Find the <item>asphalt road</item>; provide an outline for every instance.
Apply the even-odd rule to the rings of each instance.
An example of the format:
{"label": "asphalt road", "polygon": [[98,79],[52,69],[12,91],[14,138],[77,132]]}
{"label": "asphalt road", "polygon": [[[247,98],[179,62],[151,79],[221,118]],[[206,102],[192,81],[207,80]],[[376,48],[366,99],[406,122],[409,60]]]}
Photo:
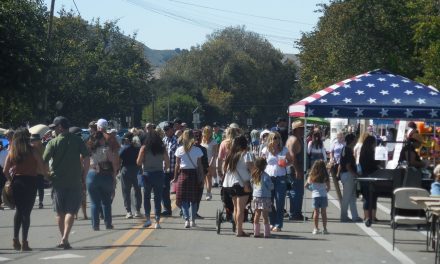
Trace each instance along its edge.
{"label": "asphalt road", "polygon": [[[197,221],[197,228],[184,229],[184,221],[180,218],[178,209],[174,210],[172,217],[162,218],[161,229],[142,228],[143,219],[126,219],[119,185],[113,204],[113,212],[114,230],[105,230],[101,225],[101,231],[93,231],[89,220],[82,220],[82,213],[79,214],[79,220],[75,222],[70,238],[73,249],[65,250],[55,248],[60,239],[55,220],[55,214],[51,207],[50,190],[46,190],[44,209],[38,209],[37,203],[31,215],[31,226],[29,236],[29,242],[34,251],[25,253],[12,250],[13,216],[15,211],[6,209],[0,212],[0,262],[23,263],[147,263],[190,263],[194,264],[221,263],[366,263],[434,263],[435,253],[431,250],[426,252],[425,237],[426,233],[413,227],[398,229],[397,234],[398,241],[394,252],[392,248],[392,230],[389,224],[390,199],[379,199],[378,218],[382,220],[369,228],[362,223],[340,223],[339,218],[339,205],[334,192],[330,191],[328,214],[328,235],[312,235],[313,226],[311,221],[286,221],[282,232],[273,234],[272,238],[236,238],[232,232],[230,223],[223,223],[220,234],[216,233],[215,215],[217,209],[222,207],[218,188],[213,189],[213,201],[202,201],[200,214],[205,218]],[[307,216],[311,217],[311,207],[310,192],[306,191],[305,210]],[[246,231],[251,232],[252,226],[249,222],[244,224]],[[358,199],[358,208],[361,216],[361,201]]]}

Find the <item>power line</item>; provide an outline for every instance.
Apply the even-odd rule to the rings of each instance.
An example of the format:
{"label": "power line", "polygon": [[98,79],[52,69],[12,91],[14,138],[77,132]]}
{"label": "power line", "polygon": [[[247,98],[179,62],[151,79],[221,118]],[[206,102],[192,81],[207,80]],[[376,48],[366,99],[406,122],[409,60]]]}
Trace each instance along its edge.
{"label": "power line", "polygon": [[80,17],[81,17],[81,15],[76,3],[75,0],[73,0],[73,2]]}
{"label": "power line", "polygon": [[298,24],[309,25],[313,26],[312,24],[298,21],[282,19],[269,17],[256,15],[245,13],[230,10],[226,10],[217,8],[215,8],[201,5],[175,0],[169,0],[167,1],[174,2],[186,5],[198,7],[207,9],[214,10],[227,13],[231,13],[240,15],[258,18],[276,21],[291,23]]}

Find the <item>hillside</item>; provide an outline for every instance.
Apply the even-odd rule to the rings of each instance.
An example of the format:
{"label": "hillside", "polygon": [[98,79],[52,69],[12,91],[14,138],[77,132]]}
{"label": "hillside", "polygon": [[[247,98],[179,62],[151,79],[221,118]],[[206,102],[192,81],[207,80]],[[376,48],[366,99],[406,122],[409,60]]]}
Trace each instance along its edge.
{"label": "hillside", "polygon": [[142,44],[144,48],[145,55],[148,60],[152,65],[155,68],[160,68],[164,66],[167,61],[168,61],[182,52],[182,50],[181,49],[167,50],[154,50]]}

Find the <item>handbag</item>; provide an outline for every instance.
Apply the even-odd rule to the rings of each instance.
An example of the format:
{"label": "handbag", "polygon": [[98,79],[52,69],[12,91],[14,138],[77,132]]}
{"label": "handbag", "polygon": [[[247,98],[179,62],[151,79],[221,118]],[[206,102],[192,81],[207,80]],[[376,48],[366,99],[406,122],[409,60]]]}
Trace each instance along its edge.
{"label": "handbag", "polygon": [[5,184],[5,185],[2,192],[2,197],[3,203],[11,209],[15,209],[15,201],[13,197],[12,181],[7,181]]}
{"label": "handbag", "polygon": [[243,188],[245,193],[251,193],[252,191],[252,190],[251,186],[250,181],[243,181],[243,179],[240,174],[238,170],[236,170],[237,173],[239,177],[241,183],[243,183]]}

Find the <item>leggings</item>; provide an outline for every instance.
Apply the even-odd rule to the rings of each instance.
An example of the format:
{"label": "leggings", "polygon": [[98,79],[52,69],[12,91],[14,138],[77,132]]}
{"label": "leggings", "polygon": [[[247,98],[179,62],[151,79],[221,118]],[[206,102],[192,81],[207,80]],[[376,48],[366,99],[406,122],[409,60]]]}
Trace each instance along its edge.
{"label": "leggings", "polygon": [[31,176],[20,175],[14,177],[12,184],[13,195],[16,206],[16,212],[14,218],[14,238],[18,240],[20,228],[23,227],[22,234],[22,240],[27,241],[28,233],[30,225],[30,215],[34,205],[36,197],[37,185],[37,177]]}

